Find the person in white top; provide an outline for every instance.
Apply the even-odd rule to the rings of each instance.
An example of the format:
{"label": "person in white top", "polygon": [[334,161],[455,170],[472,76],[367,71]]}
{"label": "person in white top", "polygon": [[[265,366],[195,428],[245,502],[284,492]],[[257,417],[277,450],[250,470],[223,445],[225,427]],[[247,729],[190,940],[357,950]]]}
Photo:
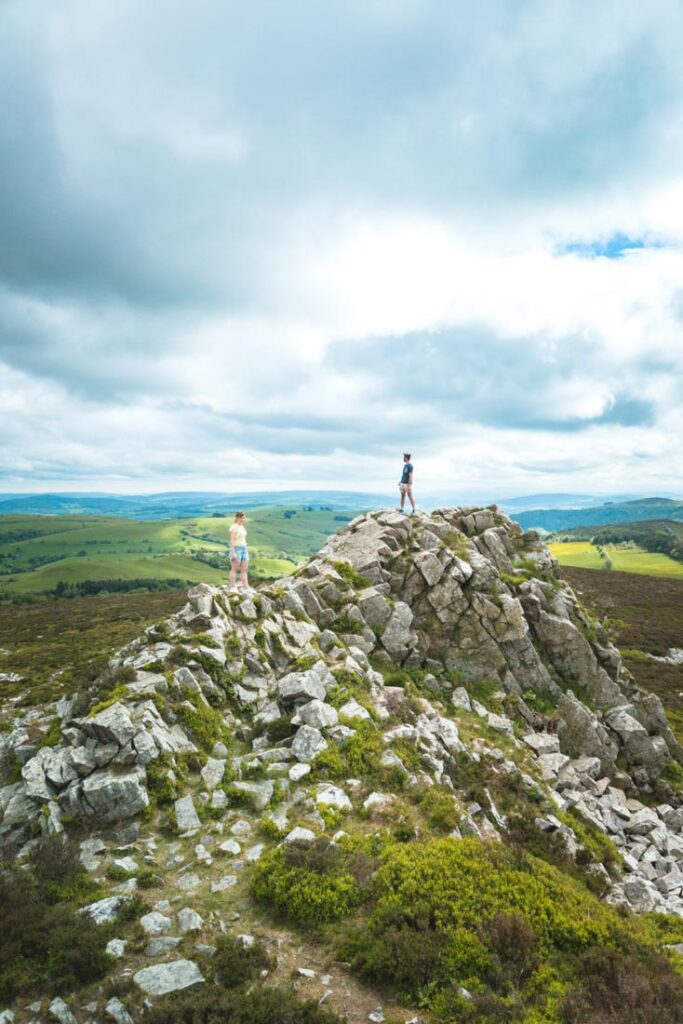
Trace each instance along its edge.
{"label": "person in white top", "polygon": [[230,556],[231,560],[230,579],[230,586],[235,588],[238,569],[240,574],[240,581],[245,590],[249,591],[248,573],[249,559],[245,525],[245,514],[237,511],[234,522],[230,528]]}

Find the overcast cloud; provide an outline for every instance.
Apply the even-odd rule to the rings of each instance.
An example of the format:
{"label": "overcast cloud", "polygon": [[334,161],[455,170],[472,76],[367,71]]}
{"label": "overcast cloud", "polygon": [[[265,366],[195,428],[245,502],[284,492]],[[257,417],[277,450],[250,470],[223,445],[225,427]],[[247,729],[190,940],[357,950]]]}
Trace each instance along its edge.
{"label": "overcast cloud", "polygon": [[317,486],[386,490],[404,448],[412,451],[423,490],[509,494],[544,490],[682,492],[683,304],[683,9],[677,0],[373,0],[251,0],[144,0],[0,0],[0,426],[0,489],[135,490]]}

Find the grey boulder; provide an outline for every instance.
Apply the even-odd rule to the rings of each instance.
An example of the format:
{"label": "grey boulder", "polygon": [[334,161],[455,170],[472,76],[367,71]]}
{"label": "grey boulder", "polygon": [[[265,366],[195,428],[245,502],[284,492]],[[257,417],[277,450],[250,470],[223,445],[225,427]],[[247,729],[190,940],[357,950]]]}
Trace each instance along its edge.
{"label": "grey boulder", "polygon": [[148,995],[159,996],[172,992],[187,989],[203,983],[205,979],[196,963],[185,958],[170,962],[151,966],[139,970],[133,977],[134,982]]}
{"label": "grey boulder", "polygon": [[320,730],[307,725],[303,725],[298,729],[293,741],[291,749],[294,756],[299,762],[309,762],[313,760],[315,756],[327,747],[327,743]]}

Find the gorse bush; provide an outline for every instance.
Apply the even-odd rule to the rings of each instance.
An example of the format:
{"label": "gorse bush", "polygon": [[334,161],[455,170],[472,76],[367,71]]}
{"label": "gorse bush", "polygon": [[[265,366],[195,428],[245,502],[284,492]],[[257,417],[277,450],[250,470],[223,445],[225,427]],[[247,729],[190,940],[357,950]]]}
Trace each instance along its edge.
{"label": "gorse bush", "polygon": [[291,843],[266,853],[255,866],[252,878],[252,893],[259,902],[266,904],[287,919],[299,924],[326,923],[344,918],[360,903],[362,896],[361,888],[352,870],[353,857],[321,838],[313,842]]}
{"label": "gorse bush", "polygon": [[419,797],[419,807],[425,817],[429,828],[439,833],[449,833],[457,827],[460,819],[460,814],[451,793],[436,787],[430,787]]}
{"label": "gorse bush", "polygon": [[[623,957],[631,957],[639,969],[644,991],[654,990],[654,977],[667,978],[667,991],[678,992],[679,980],[665,958],[653,958],[651,935],[638,921],[621,917],[614,909],[599,902],[580,882],[533,856],[518,854],[504,846],[469,838],[461,840],[446,839],[388,847],[372,882],[373,903],[366,922],[350,926],[341,951],[362,975],[434,1010],[441,1021],[567,1021],[572,1024],[603,1019],[595,1016],[576,1017],[591,995],[581,982],[584,961],[592,949],[612,949],[621,968],[613,975],[618,979],[629,974]],[[457,993],[461,985],[472,991],[474,998],[469,1001]],[[563,998],[567,1008],[564,1018],[558,1014]],[[621,1018],[639,1024],[641,1017]]]}

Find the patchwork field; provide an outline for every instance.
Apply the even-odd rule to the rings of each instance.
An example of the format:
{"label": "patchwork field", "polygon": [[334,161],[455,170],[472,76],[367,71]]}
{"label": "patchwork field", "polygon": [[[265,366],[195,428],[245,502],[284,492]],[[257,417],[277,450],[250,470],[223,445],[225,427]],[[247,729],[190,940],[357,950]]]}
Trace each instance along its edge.
{"label": "patchwork field", "polygon": [[674,560],[663,554],[645,551],[632,545],[622,545],[606,544],[599,548],[587,541],[570,541],[549,543],[550,549],[562,566],[568,566],[587,569],[610,569],[621,572],[659,576],[679,577],[683,580],[683,563]]}
{"label": "patchwork field", "polygon": [[[180,585],[202,581],[215,583],[224,581],[228,570],[227,555],[232,517],[215,516],[176,520],[146,521],[88,515],[78,516],[21,516],[0,516],[0,596],[7,598],[52,591],[61,582],[72,585],[90,581],[114,580],[176,582]],[[353,517],[353,513],[309,507],[295,508],[256,509],[248,513],[247,524],[251,557],[251,571],[255,578],[274,578],[291,572],[297,563],[320,548],[328,536]]]}

